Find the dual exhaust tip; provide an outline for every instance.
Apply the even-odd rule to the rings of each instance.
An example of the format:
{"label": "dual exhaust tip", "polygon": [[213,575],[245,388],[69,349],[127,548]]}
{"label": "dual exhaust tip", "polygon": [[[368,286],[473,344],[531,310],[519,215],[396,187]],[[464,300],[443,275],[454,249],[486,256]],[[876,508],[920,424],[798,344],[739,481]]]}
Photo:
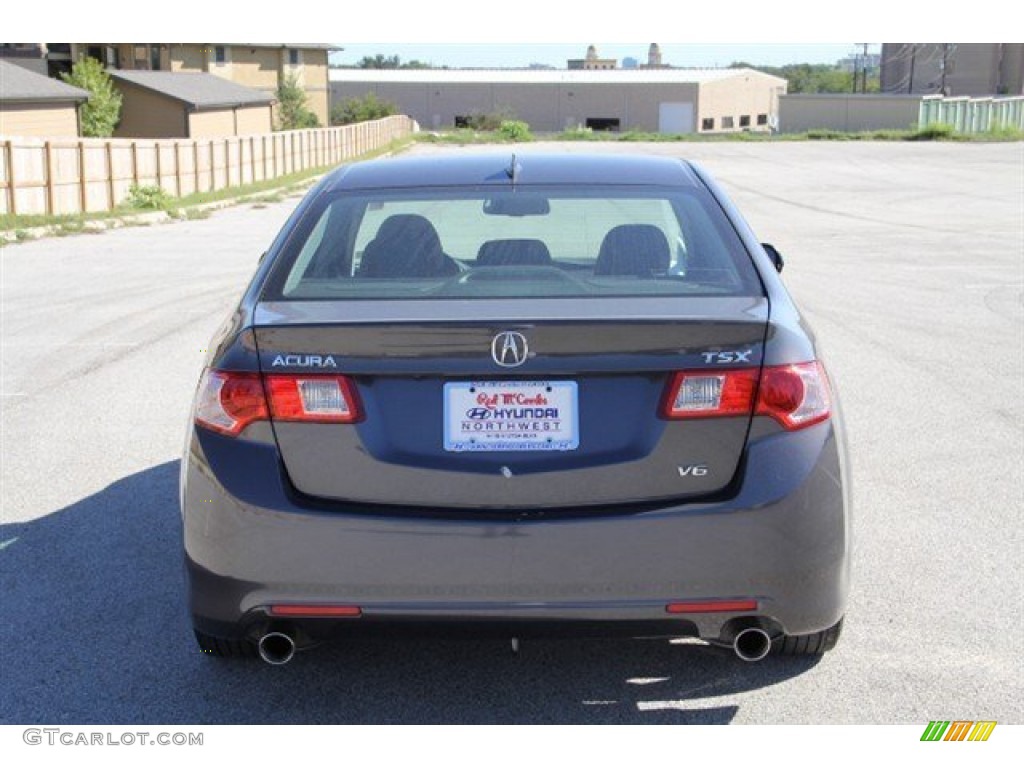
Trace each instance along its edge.
{"label": "dual exhaust tip", "polygon": [[759,627],[748,627],[738,631],[733,639],[732,646],[734,652],[741,660],[749,662],[756,662],[765,658],[771,650],[772,638],[765,630]]}
{"label": "dual exhaust tip", "polygon": [[[747,627],[736,633],[731,646],[737,657],[746,662],[756,662],[765,658],[771,650],[772,638],[765,630],[758,627]],[[280,631],[271,631],[263,635],[258,642],[258,653],[265,663],[277,666],[285,665],[293,659],[296,651],[295,641],[290,634]]]}
{"label": "dual exhaust tip", "polygon": [[271,631],[263,635],[258,642],[258,652],[263,661],[269,664],[277,666],[284,665],[293,659],[296,649],[295,641],[291,635],[281,631]]}

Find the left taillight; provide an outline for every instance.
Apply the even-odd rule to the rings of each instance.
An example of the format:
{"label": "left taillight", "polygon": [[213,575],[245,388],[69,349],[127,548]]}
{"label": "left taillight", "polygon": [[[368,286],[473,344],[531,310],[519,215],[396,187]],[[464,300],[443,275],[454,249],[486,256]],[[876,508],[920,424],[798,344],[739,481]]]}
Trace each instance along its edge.
{"label": "left taillight", "polygon": [[196,422],[202,426],[227,435],[236,436],[253,421],[265,420],[270,416],[260,375],[255,373],[232,372],[207,369],[203,374],[198,391],[196,405]]}
{"label": "left taillight", "polygon": [[265,377],[272,416],[275,420],[332,423],[353,423],[361,419],[361,413],[354,387],[346,377],[335,375],[319,375],[301,376],[274,374]]}
{"label": "left taillight", "polygon": [[258,374],[207,369],[202,377],[197,397],[196,421],[199,425],[229,436],[237,436],[251,423],[262,420],[293,421],[317,423],[353,423],[361,420],[362,414],[352,383],[344,376],[327,376],[274,374],[262,377]]}

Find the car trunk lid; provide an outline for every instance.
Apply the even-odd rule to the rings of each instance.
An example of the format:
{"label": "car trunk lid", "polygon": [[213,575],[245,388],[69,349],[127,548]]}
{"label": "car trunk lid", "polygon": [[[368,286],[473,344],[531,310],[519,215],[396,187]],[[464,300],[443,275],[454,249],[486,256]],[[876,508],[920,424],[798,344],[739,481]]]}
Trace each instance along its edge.
{"label": "car trunk lid", "polygon": [[351,382],[362,413],[357,424],[274,421],[274,430],[286,472],[298,492],[321,499],[434,508],[522,509],[595,506],[703,496],[721,491],[734,477],[745,443],[751,416],[671,421],[662,417],[661,404],[675,372],[682,370],[722,370],[737,362],[748,368],[760,365],[768,312],[767,300],[754,297],[669,297],[636,299],[571,299],[534,303],[512,300],[430,302],[398,301],[335,302],[303,301],[261,303],[255,311],[255,337],[264,374],[343,374]]}

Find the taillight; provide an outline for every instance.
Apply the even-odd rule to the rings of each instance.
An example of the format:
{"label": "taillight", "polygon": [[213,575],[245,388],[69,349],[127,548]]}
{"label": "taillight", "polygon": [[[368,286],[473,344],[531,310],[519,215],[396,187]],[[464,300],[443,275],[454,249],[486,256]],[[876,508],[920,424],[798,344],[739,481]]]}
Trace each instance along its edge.
{"label": "taillight", "polygon": [[344,376],[270,375],[263,377],[255,373],[207,370],[201,379],[196,402],[196,422],[202,426],[226,435],[237,436],[252,422],[273,418],[280,421],[298,421],[320,423],[352,423],[360,420],[362,414],[351,382]]}
{"label": "taillight", "polygon": [[772,417],[788,430],[801,429],[823,421],[830,416],[831,402],[827,377],[821,363],[814,361],[806,363],[766,367],[759,373],[757,368],[716,371],[703,370],[677,372],[672,378],[662,405],[662,415],[669,420],[749,415],[753,413]]}
{"label": "taillight", "polygon": [[758,368],[724,371],[685,371],[676,373],[671,382],[663,406],[663,415],[670,419],[681,419],[744,415],[750,415],[758,380]]}
{"label": "taillight", "polygon": [[796,430],[816,424],[828,418],[831,411],[831,400],[827,376],[820,362],[813,361],[794,365],[766,367],[763,371],[758,395],[757,414],[771,416],[789,430]]}
{"label": "taillight", "polygon": [[198,391],[196,406],[196,420],[200,425],[221,433],[233,436],[238,435],[250,422],[268,419],[268,410],[261,380],[259,374],[208,370],[204,372]]}
{"label": "taillight", "polygon": [[292,421],[342,423],[352,423],[361,419],[361,411],[353,388],[347,377],[334,375],[317,375],[303,376],[274,374],[265,377],[270,403],[271,416],[277,421]]}

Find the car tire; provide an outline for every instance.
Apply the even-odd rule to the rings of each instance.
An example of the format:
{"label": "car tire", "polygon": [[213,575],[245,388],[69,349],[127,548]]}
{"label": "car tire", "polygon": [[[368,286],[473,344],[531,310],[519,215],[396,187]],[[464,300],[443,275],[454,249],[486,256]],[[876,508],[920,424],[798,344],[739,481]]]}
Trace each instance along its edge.
{"label": "car tire", "polygon": [[194,630],[196,640],[202,653],[222,658],[249,658],[257,656],[257,649],[253,644],[245,641],[238,641],[226,640],[208,635],[197,630]]}
{"label": "car tire", "polygon": [[772,650],[773,654],[783,656],[808,656],[821,655],[834,649],[841,635],[843,619],[840,619],[836,624],[829,628],[820,632],[804,635],[784,635],[776,640]]}

